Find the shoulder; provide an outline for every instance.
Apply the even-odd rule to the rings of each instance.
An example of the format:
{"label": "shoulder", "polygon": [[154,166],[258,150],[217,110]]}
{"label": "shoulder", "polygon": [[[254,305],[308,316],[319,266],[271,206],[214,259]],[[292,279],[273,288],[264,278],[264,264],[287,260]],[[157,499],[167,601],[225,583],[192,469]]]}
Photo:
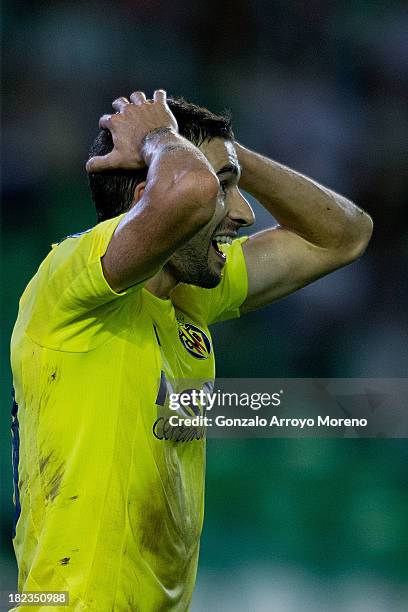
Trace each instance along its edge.
{"label": "shoulder", "polygon": [[20,301],[19,318],[30,337],[43,346],[60,350],[87,350],[109,340],[112,336],[130,325],[130,309],[133,318],[140,313],[139,285],[118,294],[110,287],[103,274],[101,259],[122,216],[98,224],[92,228],[66,237],[52,248],[32,280],[27,287]]}
{"label": "shoulder", "polygon": [[99,259],[104,255],[111,239],[124,214],[118,216],[101,222],[90,228],[68,235],[61,239],[58,243],[52,244],[52,250],[50,254],[55,266],[63,260],[72,257],[80,258],[85,255],[87,262]]}

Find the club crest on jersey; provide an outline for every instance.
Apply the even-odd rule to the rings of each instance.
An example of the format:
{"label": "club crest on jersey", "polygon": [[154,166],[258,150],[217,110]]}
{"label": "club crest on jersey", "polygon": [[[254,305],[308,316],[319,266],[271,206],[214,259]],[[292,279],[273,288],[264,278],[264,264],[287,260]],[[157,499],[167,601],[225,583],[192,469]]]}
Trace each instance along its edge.
{"label": "club crest on jersey", "polygon": [[207,335],[199,328],[189,323],[183,321],[179,321],[179,337],[182,344],[187,351],[194,357],[201,360],[208,358],[211,352],[211,344]]}

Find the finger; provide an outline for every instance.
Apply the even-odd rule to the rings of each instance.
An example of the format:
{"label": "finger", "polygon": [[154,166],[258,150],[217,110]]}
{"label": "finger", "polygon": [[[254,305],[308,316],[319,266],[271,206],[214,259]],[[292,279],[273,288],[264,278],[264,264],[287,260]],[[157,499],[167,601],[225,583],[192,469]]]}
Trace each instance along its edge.
{"label": "finger", "polygon": [[129,104],[129,101],[124,97],[119,97],[113,101],[112,106],[113,107],[115,111],[120,112],[125,106]]}
{"label": "finger", "polygon": [[167,95],[165,90],[159,89],[160,90],[155,90],[153,96],[153,100],[154,102],[158,102],[164,104],[166,104],[166,99]]}
{"label": "finger", "polygon": [[112,115],[108,114],[104,114],[99,120],[99,127],[102,129],[109,129],[111,122]]}
{"label": "finger", "polygon": [[130,97],[131,102],[136,105],[141,104],[147,101],[144,92],[138,91],[134,92],[133,92]]}
{"label": "finger", "polygon": [[92,157],[87,161],[85,166],[87,173],[96,173],[115,168],[115,164],[116,152],[112,151],[104,156],[98,156]]}

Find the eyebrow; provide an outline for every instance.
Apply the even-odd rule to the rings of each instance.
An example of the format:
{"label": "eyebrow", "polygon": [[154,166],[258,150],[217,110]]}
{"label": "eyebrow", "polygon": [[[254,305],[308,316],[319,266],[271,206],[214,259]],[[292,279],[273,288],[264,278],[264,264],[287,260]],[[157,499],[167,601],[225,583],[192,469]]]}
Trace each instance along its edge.
{"label": "eyebrow", "polygon": [[239,169],[237,165],[229,163],[218,171],[216,172],[217,176],[223,174],[230,173],[236,176],[238,176],[239,172]]}

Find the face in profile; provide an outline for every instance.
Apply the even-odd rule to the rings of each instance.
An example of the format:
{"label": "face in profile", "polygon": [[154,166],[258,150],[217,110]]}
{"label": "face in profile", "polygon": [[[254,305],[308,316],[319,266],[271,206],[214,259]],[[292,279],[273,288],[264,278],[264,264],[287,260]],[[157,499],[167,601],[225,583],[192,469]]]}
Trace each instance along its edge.
{"label": "face in profile", "polygon": [[199,148],[210,162],[220,181],[220,187],[213,217],[210,222],[174,253],[166,265],[166,269],[180,282],[191,284],[206,288],[212,288],[218,285],[222,277],[222,272],[227,259],[225,253],[241,227],[251,225],[254,221],[254,214],[249,204],[238,189],[240,169],[235,149],[232,142],[219,138],[215,138],[210,141],[205,141]]}

